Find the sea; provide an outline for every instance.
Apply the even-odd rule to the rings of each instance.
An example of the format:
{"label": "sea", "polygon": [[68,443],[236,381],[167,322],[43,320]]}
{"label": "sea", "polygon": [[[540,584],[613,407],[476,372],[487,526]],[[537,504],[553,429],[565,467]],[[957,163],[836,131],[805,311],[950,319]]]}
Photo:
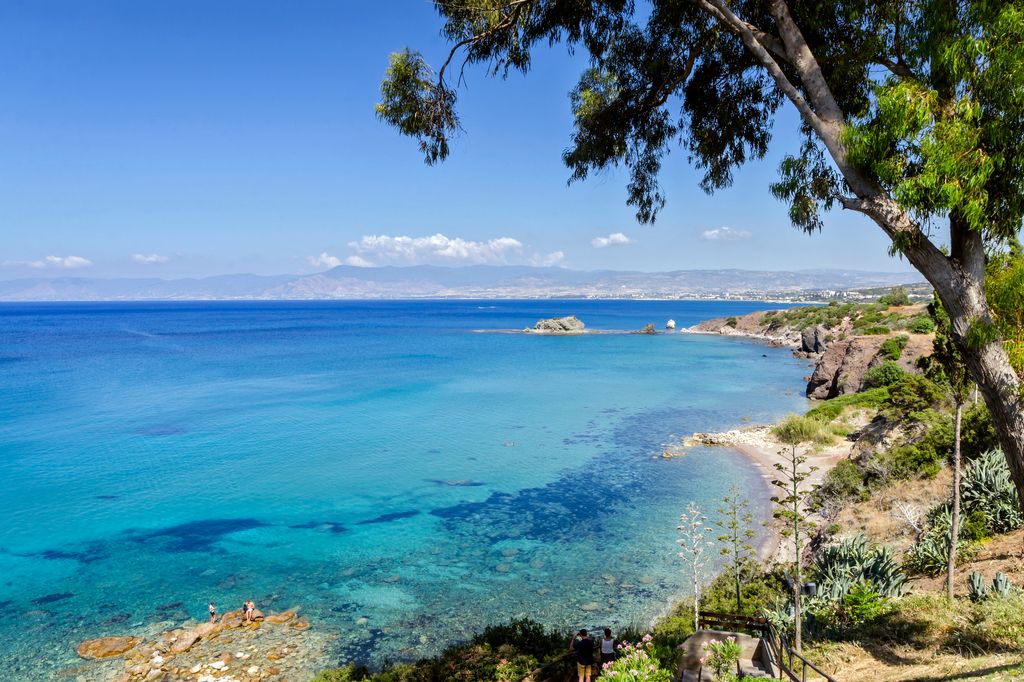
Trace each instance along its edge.
{"label": "sea", "polygon": [[[687,579],[676,546],[678,517],[689,502],[698,502],[713,522],[721,498],[733,484],[744,490],[757,517],[770,517],[765,474],[731,448],[682,447],[685,434],[769,422],[805,408],[803,387],[809,364],[787,351],[743,339],[681,333],[635,334],[644,324],[689,326],[701,320],[784,306],[738,301],[446,300],[441,301],[0,303],[0,668],[12,679],[52,679],[79,662],[73,648],[84,639],[205,617],[208,601],[233,609],[250,597],[265,612],[299,606],[317,630],[336,634],[323,666],[429,656],[491,624],[522,616],[561,629],[646,624],[686,591]],[[576,314],[595,334],[554,338],[516,333],[542,318]]]}

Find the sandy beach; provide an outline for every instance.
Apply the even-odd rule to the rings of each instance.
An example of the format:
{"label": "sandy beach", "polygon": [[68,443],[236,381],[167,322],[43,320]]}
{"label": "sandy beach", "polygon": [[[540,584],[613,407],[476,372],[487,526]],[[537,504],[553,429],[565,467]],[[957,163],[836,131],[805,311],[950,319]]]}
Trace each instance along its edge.
{"label": "sandy beach", "polygon": [[[768,490],[774,495],[777,491],[770,482],[780,475],[775,467],[776,463],[786,465],[787,458],[781,453],[788,447],[778,441],[771,433],[772,425],[754,425],[728,431],[711,433],[699,432],[683,439],[683,447],[703,446],[728,447],[738,451],[748,458],[760,472]],[[839,461],[849,457],[853,446],[851,441],[843,439],[832,445],[815,448],[802,448],[801,452],[806,458],[806,466],[814,469],[804,484],[808,490],[821,483],[826,473]],[[769,524],[769,531],[759,548],[759,558],[763,561],[792,561],[791,550],[781,542],[782,538],[773,524]]]}

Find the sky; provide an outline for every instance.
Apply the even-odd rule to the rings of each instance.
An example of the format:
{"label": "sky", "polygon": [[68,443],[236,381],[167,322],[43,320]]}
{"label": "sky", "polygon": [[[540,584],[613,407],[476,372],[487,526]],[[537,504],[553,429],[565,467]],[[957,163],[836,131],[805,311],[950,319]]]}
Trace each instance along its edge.
{"label": "sky", "polygon": [[878,228],[859,215],[837,211],[827,215],[824,232],[809,237],[795,229],[768,189],[783,154],[796,148],[797,117],[785,107],[768,158],[739,170],[734,186],[709,197],[697,187],[699,176],[678,147],[667,159],[662,178],[669,202],[654,225],[639,225],[626,201],[626,174],[614,170],[570,186],[561,155],[573,132],[568,95],[586,61],[559,48],[539,48],[530,74],[490,79],[483,68],[469,68],[459,96],[463,132],[443,165],[426,167],[415,143],[377,120],[374,111],[389,54],[410,45],[436,65],[447,55],[439,18],[428,0],[291,0],[287,2],[256,0],[6,0],[0,4],[0,235],[0,279],[62,276],[189,277],[231,273],[304,274],[338,265],[481,264],[539,264],[573,268],[656,271],[699,268],[786,270],[812,268],[910,271],[906,262],[887,256],[887,242]]}

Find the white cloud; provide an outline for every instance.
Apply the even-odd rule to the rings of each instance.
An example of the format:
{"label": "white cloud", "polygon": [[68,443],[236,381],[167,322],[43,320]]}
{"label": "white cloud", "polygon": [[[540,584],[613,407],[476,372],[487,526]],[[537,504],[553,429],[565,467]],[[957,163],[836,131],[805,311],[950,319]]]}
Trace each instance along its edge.
{"label": "white cloud", "polygon": [[348,265],[358,267],[373,267],[373,263],[372,263],[361,257],[356,255],[353,255],[346,258],[344,262]]}
{"label": "white cloud", "polygon": [[53,267],[63,269],[73,269],[91,266],[93,262],[83,257],[73,255],[64,257],[49,255],[42,259],[28,263],[30,267],[38,269]]}
{"label": "white cloud", "polygon": [[545,255],[543,254],[535,254],[530,260],[531,264],[535,266],[548,267],[556,266],[562,264],[565,259],[565,253],[562,251],[556,251]]}
{"label": "white cloud", "polygon": [[732,228],[725,226],[714,229],[702,231],[701,239],[708,241],[734,241],[746,239],[751,237],[752,233],[746,230]]}
{"label": "white cloud", "polygon": [[439,233],[431,236],[420,237],[377,235],[368,235],[348,244],[357,253],[363,265],[388,263],[411,264],[448,264],[459,263],[486,264],[504,264],[509,255],[521,252],[523,244],[512,237],[501,237],[485,241],[474,241],[448,237]]}
{"label": "white cloud", "polygon": [[310,256],[306,259],[309,264],[314,267],[320,267],[331,268],[336,267],[342,264],[342,260],[336,256],[330,255],[325,251],[317,256]]}
{"label": "white cloud", "polygon": [[136,253],[132,255],[131,259],[136,263],[144,265],[149,265],[162,264],[169,261],[168,257],[156,254],[145,255],[145,254]]}
{"label": "white cloud", "polygon": [[595,248],[603,248],[616,245],[625,245],[633,242],[624,234],[620,232],[616,232],[604,237],[596,237],[591,241],[591,245]]}

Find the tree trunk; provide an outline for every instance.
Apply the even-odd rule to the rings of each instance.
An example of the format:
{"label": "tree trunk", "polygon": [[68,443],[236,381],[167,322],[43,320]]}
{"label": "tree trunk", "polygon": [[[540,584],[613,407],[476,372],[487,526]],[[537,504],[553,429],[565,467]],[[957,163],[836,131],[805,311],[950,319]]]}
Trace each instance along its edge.
{"label": "tree trunk", "polygon": [[948,600],[952,601],[954,596],[954,579],[955,567],[958,545],[958,537],[960,526],[960,489],[961,467],[961,432],[963,404],[958,397],[956,404],[953,461],[952,507],[946,587]]}
{"label": "tree trunk", "polygon": [[[1024,510],[1024,399],[1021,392],[1021,381],[1011,365],[1001,339],[996,332],[985,292],[985,261],[983,237],[978,230],[952,229],[955,257],[947,257],[924,236],[920,234],[903,245],[902,252],[934,288],[950,318],[954,342],[963,359],[971,378],[977,385],[988,407],[1018,495],[1019,503]],[[844,202],[847,207],[864,212],[895,240],[909,232],[912,222],[893,200],[883,197],[874,197],[854,205]]]}
{"label": "tree trunk", "polygon": [[737,614],[742,613],[741,584],[741,569],[739,561],[734,556],[735,562],[735,583],[737,606]]}

